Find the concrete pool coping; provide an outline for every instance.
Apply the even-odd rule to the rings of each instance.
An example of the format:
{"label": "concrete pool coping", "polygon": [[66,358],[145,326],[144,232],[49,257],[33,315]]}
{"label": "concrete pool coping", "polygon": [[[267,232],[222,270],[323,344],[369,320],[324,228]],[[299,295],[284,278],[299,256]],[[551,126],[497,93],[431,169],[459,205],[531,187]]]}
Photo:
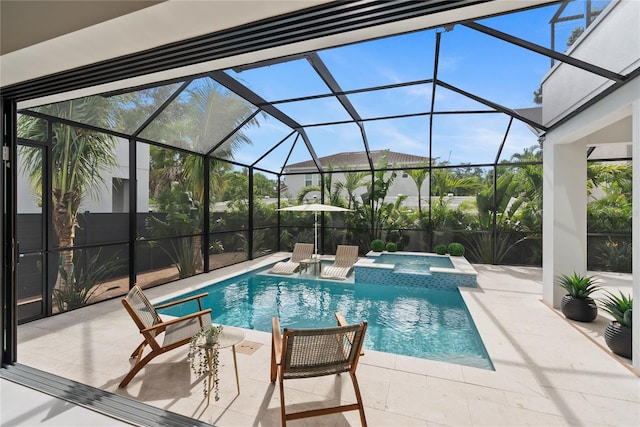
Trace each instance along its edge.
{"label": "concrete pool coping", "polygon": [[374,258],[384,255],[405,255],[414,256],[437,257],[448,258],[452,263],[454,268],[432,267],[429,270],[434,273],[460,274],[477,276],[477,272],[474,267],[470,264],[466,258],[462,257],[456,257],[448,255],[441,255],[433,253],[423,253],[399,251],[393,252],[376,252],[370,251],[364,256],[367,258],[361,258],[354,266],[362,266],[386,269],[394,269],[394,264],[380,263],[376,263]]}

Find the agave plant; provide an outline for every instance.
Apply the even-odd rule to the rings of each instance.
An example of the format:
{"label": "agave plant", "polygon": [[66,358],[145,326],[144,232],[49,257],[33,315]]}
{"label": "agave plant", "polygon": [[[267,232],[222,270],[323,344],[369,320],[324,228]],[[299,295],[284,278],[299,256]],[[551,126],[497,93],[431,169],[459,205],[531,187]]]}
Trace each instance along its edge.
{"label": "agave plant", "polygon": [[558,280],[558,284],[567,291],[568,295],[577,299],[586,299],[594,292],[601,288],[596,279],[592,276],[582,276],[574,272],[572,275],[561,274]]}
{"label": "agave plant", "polygon": [[628,328],[632,328],[632,297],[624,295],[620,290],[620,297],[610,292],[608,292],[604,299],[600,300],[602,309],[612,315],[617,322],[621,325]]}

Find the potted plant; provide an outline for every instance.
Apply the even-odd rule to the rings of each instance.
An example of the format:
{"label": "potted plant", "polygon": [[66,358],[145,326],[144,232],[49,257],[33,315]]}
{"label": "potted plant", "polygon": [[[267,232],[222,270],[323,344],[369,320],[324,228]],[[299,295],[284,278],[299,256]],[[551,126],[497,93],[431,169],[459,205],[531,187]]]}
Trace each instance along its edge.
{"label": "potted plant", "polygon": [[632,295],[626,296],[620,291],[620,296],[608,292],[604,299],[600,300],[603,310],[612,315],[615,319],[607,324],[604,334],[606,343],[613,353],[631,359],[632,357]]}
{"label": "potted plant", "polygon": [[197,378],[203,378],[203,389],[204,395],[210,398],[210,394],[213,390],[215,401],[219,400],[218,366],[219,362],[218,351],[218,338],[223,328],[223,325],[212,325],[202,327],[192,338],[189,346],[188,359],[192,370]]}
{"label": "potted plant", "polygon": [[582,276],[575,272],[571,275],[561,274],[558,279],[558,284],[568,292],[561,300],[561,308],[564,315],[569,319],[584,322],[592,322],[597,316],[597,304],[590,296],[592,293],[600,289],[596,279],[592,276]]}

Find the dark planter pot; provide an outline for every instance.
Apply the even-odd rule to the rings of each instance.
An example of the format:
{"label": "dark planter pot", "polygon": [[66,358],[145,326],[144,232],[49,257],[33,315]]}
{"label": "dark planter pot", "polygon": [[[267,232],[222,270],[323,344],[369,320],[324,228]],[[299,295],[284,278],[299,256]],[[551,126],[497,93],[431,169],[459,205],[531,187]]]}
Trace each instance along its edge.
{"label": "dark planter pot", "polygon": [[569,319],[584,322],[592,322],[597,316],[597,306],[595,301],[589,297],[582,299],[574,298],[569,295],[565,295],[561,302],[561,308],[564,315]]}
{"label": "dark planter pot", "polygon": [[632,357],[632,329],[621,325],[616,321],[612,321],[606,325],[604,334],[606,343],[613,353],[631,359]]}

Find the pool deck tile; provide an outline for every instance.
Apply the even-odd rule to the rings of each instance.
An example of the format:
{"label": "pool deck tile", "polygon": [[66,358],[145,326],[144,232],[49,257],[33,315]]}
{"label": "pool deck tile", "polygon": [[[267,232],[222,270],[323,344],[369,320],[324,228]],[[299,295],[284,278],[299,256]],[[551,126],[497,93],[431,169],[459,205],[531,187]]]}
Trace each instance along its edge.
{"label": "pool deck tile", "polygon": [[[494,371],[367,350],[360,360],[358,375],[369,426],[511,426],[528,425],[551,426],[583,425],[640,426],[640,378],[631,370],[629,361],[612,355],[603,344],[602,331],[607,320],[602,314],[594,324],[577,324],[566,320],[558,310],[551,309],[542,302],[541,268],[473,265],[478,274],[478,288],[461,288],[461,292],[495,366]],[[236,396],[232,354],[228,348],[220,351],[220,400],[207,406],[202,391],[202,382],[195,379],[186,360],[187,347],[171,351],[153,360],[132,381],[126,389],[118,389],[118,383],[130,368],[129,353],[140,341],[139,334],[117,298],[57,316],[19,326],[18,362],[219,426],[280,426],[279,388],[269,382],[270,333],[246,330],[246,340],[261,344],[252,355],[237,353],[241,392]],[[292,410],[352,401],[353,390],[348,375],[286,382],[287,406]],[[279,253],[267,257],[147,290],[151,300],[157,301],[258,266],[264,266],[290,255]],[[356,411],[293,422],[289,425],[323,425],[340,426],[361,425]],[[630,275],[603,274],[605,288],[631,290]]]}

